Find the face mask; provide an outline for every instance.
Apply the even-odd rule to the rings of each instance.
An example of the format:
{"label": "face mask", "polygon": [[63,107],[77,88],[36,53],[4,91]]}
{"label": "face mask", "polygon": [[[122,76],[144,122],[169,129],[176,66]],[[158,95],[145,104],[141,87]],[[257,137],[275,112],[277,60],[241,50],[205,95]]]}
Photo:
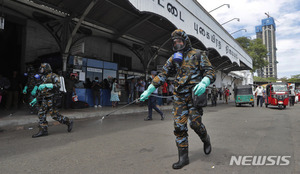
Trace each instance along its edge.
{"label": "face mask", "polygon": [[177,43],[174,47],[174,50],[182,50],[184,47],[184,45],[178,44]]}
{"label": "face mask", "polygon": [[174,53],[174,55],[173,60],[178,63],[181,63],[183,59],[183,56],[181,52],[178,52]]}
{"label": "face mask", "polygon": [[98,82],[98,80],[94,80],[97,82]]}
{"label": "face mask", "polygon": [[173,51],[180,51],[184,49],[185,47],[185,41],[183,39],[177,38],[173,40]]}

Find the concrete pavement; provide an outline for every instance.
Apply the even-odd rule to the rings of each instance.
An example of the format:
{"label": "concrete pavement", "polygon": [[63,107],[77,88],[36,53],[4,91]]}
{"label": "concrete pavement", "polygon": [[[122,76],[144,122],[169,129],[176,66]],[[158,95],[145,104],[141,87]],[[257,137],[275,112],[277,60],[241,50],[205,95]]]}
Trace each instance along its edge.
{"label": "concrete pavement", "polygon": [[[189,128],[189,150],[190,164],[179,170],[172,170],[172,163],[177,161],[177,151],[174,134],[173,117],[170,110],[165,111],[166,119],[161,122],[159,114],[153,113],[153,121],[143,121],[146,112],[132,114],[112,115],[100,123],[97,118],[81,119],[76,120],[73,132],[67,133],[65,125],[49,126],[49,136],[34,139],[30,136],[37,131],[37,127],[20,131],[7,131],[0,134],[0,173],[14,174],[19,173],[41,173],[45,174],[60,173],[83,173],[118,174],[122,173],[139,174],[165,173],[169,174],[177,173],[196,174],[200,173],[225,174],[244,174],[255,173],[260,174],[289,173],[300,173],[300,139],[299,135],[300,129],[299,104],[282,110],[274,107],[270,108],[245,106],[235,107],[234,103],[222,104],[217,107],[205,107],[203,121],[211,137],[213,149],[211,155],[203,154],[201,139]],[[274,160],[261,165],[252,165],[251,159],[259,156],[270,157]],[[245,157],[245,161],[240,164],[230,164],[232,157]],[[288,156],[288,165],[281,165],[283,156]]]}
{"label": "concrete pavement", "polygon": [[[132,104],[128,106],[121,109],[119,109],[125,105],[120,105],[116,108],[113,108],[109,106],[104,106],[100,108],[96,108],[92,107],[83,109],[63,109],[59,111],[62,115],[66,116],[72,119],[77,119],[90,118],[97,117],[101,118],[106,115],[116,110],[118,110],[110,115],[120,115],[125,114],[140,113],[149,111],[147,106],[140,106],[136,104]],[[33,124],[38,122],[38,116],[33,114],[30,114],[28,109],[24,108],[16,111],[10,112],[1,113],[0,122],[0,129],[21,129],[20,125],[21,126],[29,124]],[[160,107],[161,110],[167,110],[172,109],[172,104],[169,105],[161,106]],[[52,119],[50,115],[48,113],[47,116],[47,121],[51,124],[56,121]],[[9,114],[12,113],[14,114]]]}
{"label": "concrete pavement", "polygon": [[[72,119],[76,119],[91,118],[97,117],[101,118],[106,115],[118,109],[119,109],[121,110],[116,111],[109,116],[115,115],[130,114],[147,112],[148,111],[148,107],[146,106],[142,106],[142,107],[136,104],[132,104],[128,106],[121,109],[124,105],[120,105],[116,108],[113,108],[109,106],[104,106],[100,108],[96,108],[92,107],[83,109],[63,109],[59,111],[62,115],[66,116]],[[37,124],[38,122],[38,116],[33,114],[30,114],[29,110],[27,108],[23,108],[16,111],[13,111],[13,114],[9,114],[12,112],[5,111],[7,112],[2,111],[2,114],[0,110],[0,130],[7,129],[11,130],[12,129],[23,129],[24,124],[25,125],[32,124]],[[171,110],[173,106],[172,103],[170,105],[166,105],[158,107],[162,110]],[[56,121],[52,119],[50,115],[48,113],[47,115],[47,121],[51,124],[55,124]],[[218,100],[219,104],[222,105],[224,104],[223,100]],[[228,102],[233,102],[232,100]],[[209,100],[209,104],[210,106],[210,102]]]}

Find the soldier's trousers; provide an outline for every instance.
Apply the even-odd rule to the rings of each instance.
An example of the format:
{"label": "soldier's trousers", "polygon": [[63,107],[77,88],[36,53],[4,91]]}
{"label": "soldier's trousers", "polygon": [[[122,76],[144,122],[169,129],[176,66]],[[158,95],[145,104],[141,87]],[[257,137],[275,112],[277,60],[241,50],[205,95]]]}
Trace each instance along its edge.
{"label": "soldier's trousers", "polygon": [[190,127],[196,132],[202,141],[205,141],[207,136],[207,132],[205,127],[203,123],[202,122],[202,118],[203,112],[202,108],[197,108],[193,107],[192,98],[192,94],[191,92],[183,94],[179,94],[175,92],[174,95],[173,109],[174,119],[174,129],[175,127],[174,133],[176,137],[176,143],[178,147],[184,147],[182,148],[188,147],[188,130],[187,123],[189,118],[190,123]]}
{"label": "soldier's trousers", "polygon": [[38,111],[39,119],[39,126],[42,128],[48,127],[48,123],[46,119],[46,115],[49,111],[49,113],[53,119],[63,124],[69,124],[69,118],[61,115],[62,114],[59,114],[58,110],[54,104],[53,101],[53,97],[48,97],[43,99],[42,100],[40,106],[39,113]]}

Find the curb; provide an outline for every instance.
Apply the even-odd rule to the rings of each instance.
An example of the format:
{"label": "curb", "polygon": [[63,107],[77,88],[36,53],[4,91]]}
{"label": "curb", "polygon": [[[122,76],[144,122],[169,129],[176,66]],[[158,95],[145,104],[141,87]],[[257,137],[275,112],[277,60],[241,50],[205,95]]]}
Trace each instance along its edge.
{"label": "curb", "polygon": [[[65,111],[59,112],[63,115],[75,120],[78,119],[102,117],[108,114],[113,115],[120,115],[138,113],[148,112],[148,108],[146,107],[139,107],[137,108],[132,108],[119,110],[113,113],[110,113],[114,111],[113,110],[105,108],[107,110],[93,110],[93,108],[88,108],[85,110],[78,109],[74,109],[70,111]],[[37,115],[33,115],[15,116],[11,115],[13,116],[8,116],[0,119],[0,133],[2,129],[7,130],[24,130],[27,124],[28,125],[33,124],[37,124],[39,120]],[[51,125],[58,125],[59,123],[52,119],[50,115],[48,113],[47,118],[47,120],[50,126]],[[172,105],[167,105],[169,106],[163,106],[159,108],[162,110],[168,110],[172,109]]]}

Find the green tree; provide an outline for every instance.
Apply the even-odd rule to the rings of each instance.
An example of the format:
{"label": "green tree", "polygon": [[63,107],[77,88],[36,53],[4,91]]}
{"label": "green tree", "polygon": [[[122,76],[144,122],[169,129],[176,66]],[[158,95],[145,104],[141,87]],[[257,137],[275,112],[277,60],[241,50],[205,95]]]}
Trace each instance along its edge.
{"label": "green tree", "polygon": [[288,77],[281,77],[281,78],[277,80],[284,82],[289,82],[289,81]]}
{"label": "green tree", "polygon": [[292,75],[291,78],[300,79],[300,74],[296,74],[298,75]]}
{"label": "green tree", "polygon": [[272,77],[265,78],[254,76],[254,81],[257,82],[276,82],[276,78]]}
{"label": "green tree", "polygon": [[300,82],[300,74],[296,74],[298,75],[292,75],[290,79],[289,78],[289,82],[298,83]]}
{"label": "green tree", "polygon": [[260,69],[268,65],[268,61],[265,60],[267,53],[268,52],[266,46],[265,46],[260,38],[251,40],[246,37],[240,37],[236,39],[236,40],[249,55],[253,60],[253,68],[252,72],[254,72],[258,69]]}

